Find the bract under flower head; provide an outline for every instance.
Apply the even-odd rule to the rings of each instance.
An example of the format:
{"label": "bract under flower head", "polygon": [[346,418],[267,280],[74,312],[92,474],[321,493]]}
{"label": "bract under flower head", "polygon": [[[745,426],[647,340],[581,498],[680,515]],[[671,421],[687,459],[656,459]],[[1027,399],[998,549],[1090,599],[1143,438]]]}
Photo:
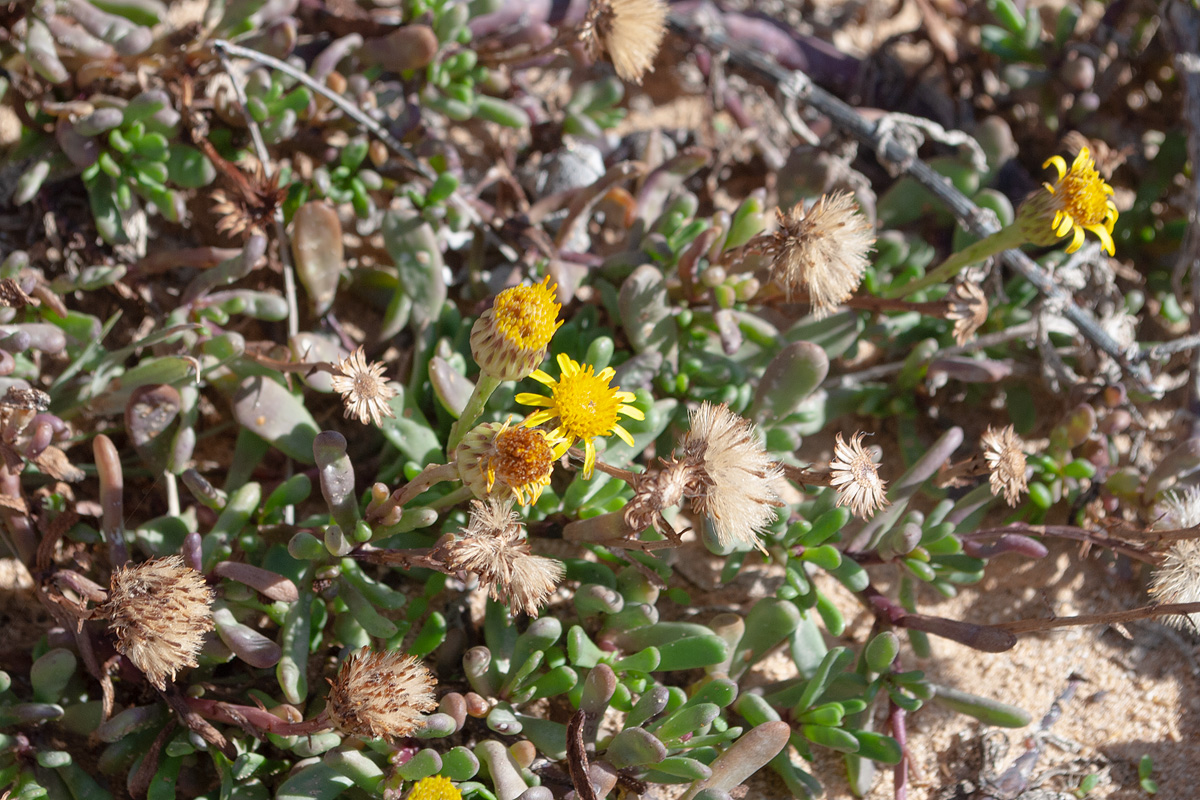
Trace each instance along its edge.
{"label": "bract under flower head", "polygon": [[1072,254],[1083,245],[1085,231],[1092,231],[1100,240],[1105,252],[1113,256],[1116,249],[1111,235],[1119,213],[1113,199],[1113,188],[1105,182],[1097,170],[1089,149],[1083,146],[1069,169],[1061,156],[1054,156],[1044,162],[1043,167],[1054,167],[1059,175],[1053,184],[1044,183],[1042,188],[1021,206],[1019,217],[1023,231],[1032,243],[1044,245],[1054,244],[1064,236],[1073,236],[1065,251]]}
{"label": "bract under flower head", "polygon": [[636,399],[634,394],[609,385],[616,372],[610,367],[595,373],[592,365],[581,365],[563,353],[556,357],[562,374],[557,381],[538,369],[529,376],[550,388],[550,397],[531,393],[521,393],[516,396],[517,402],[543,409],[529,415],[524,423],[526,427],[533,427],[557,419],[559,424],[550,435],[560,441],[555,447],[555,457],[559,457],[577,441],[583,441],[585,450],[584,478],[590,478],[596,461],[594,438],[614,434],[633,447],[632,435],[620,424],[620,415],[639,420],[645,419],[642,411],[628,404]]}
{"label": "bract under flower head", "polygon": [[547,431],[522,427],[510,427],[510,421],[503,423],[482,423],[469,432],[456,450],[455,459],[463,483],[481,500],[491,495],[502,499],[511,495],[523,506],[536,503],[545,487],[550,483],[557,446],[562,444]]}
{"label": "bract under flower head", "polygon": [[492,306],[474,323],[470,339],[473,356],[484,374],[503,380],[519,380],[529,375],[544,359],[549,342],[562,322],[558,317],[561,307],[556,298],[556,287],[547,276],[539,285],[513,287],[502,291],[496,298]]}

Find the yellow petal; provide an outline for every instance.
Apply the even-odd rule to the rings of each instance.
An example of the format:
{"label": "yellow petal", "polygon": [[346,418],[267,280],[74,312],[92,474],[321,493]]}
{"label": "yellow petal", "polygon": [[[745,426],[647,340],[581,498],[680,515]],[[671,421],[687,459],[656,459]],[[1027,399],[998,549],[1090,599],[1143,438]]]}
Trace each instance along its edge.
{"label": "yellow petal", "polygon": [[1066,248],[1065,252],[1069,254],[1077,251],[1082,245],[1084,241],[1084,228],[1076,226],[1074,230],[1074,235],[1071,244]]}
{"label": "yellow petal", "polygon": [[637,420],[645,420],[645,415],[641,410],[635,407],[627,405],[621,405],[618,409],[619,413],[623,413],[624,415]]}
{"label": "yellow petal", "polygon": [[585,442],[585,458],[583,474],[584,479],[591,479],[596,459],[596,451],[593,443],[590,439]]}
{"label": "yellow petal", "polygon": [[528,375],[535,380],[548,386],[553,387],[557,382],[546,373],[539,369],[536,369]]}
{"label": "yellow petal", "polygon": [[1064,214],[1060,224],[1057,226],[1056,233],[1060,237],[1068,234],[1075,223],[1069,215]]}
{"label": "yellow petal", "polygon": [[613,432],[624,442],[631,447],[635,446],[633,439],[629,432],[620,425],[614,425]]}
{"label": "yellow petal", "polygon": [[535,427],[557,417],[557,413],[550,410],[542,410],[530,414],[524,421],[524,426],[528,428]]}
{"label": "yellow petal", "polygon": [[1060,156],[1056,155],[1046,160],[1043,165],[1043,169],[1053,165],[1058,174],[1058,180],[1061,180],[1067,171],[1065,160]]}
{"label": "yellow petal", "polygon": [[553,400],[548,397],[531,393],[518,393],[515,398],[516,402],[520,404],[538,407],[553,407]]}
{"label": "yellow petal", "polygon": [[616,375],[615,370],[611,367],[607,367],[597,373],[597,377],[602,380],[610,380]]}
{"label": "yellow petal", "polygon": [[560,372],[565,376],[574,374],[577,370],[577,366],[567,354],[563,353],[559,353],[556,357],[556,360],[560,368]]}
{"label": "yellow petal", "polygon": [[1102,244],[1104,251],[1111,256],[1115,256],[1115,245],[1109,230],[1099,224],[1088,228],[1098,236]]}

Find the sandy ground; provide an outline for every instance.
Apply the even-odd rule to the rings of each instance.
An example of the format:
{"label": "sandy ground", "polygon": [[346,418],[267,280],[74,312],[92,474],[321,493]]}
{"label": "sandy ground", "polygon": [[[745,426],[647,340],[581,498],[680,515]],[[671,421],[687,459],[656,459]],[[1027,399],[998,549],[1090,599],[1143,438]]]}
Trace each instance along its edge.
{"label": "sandy ground", "polygon": [[[933,658],[921,663],[909,657],[902,667],[924,669],[933,681],[1017,705],[1031,713],[1034,722],[1026,729],[1002,731],[930,704],[909,717],[909,752],[912,759],[908,797],[912,800],[952,797],[960,780],[979,781],[982,735],[1005,737],[1010,745],[997,773],[1024,751],[1024,743],[1074,673],[1086,679],[1051,732],[1062,741],[1048,744],[1034,774],[1047,780],[1041,788],[1062,791],[1076,786],[1083,775],[1099,772],[1102,781],[1087,797],[1128,799],[1149,797],[1138,785],[1137,764],[1144,754],[1153,758],[1159,799],[1194,800],[1200,793],[1195,783],[1200,774],[1199,698],[1196,661],[1197,639],[1152,621],[1122,629],[1106,626],[1067,629],[1025,636],[1011,652],[983,654],[949,641],[933,639]],[[956,599],[945,600],[931,591],[922,600],[922,612],[977,622],[1124,609],[1147,603],[1137,583],[1116,579],[1098,561],[1081,559],[1076,548],[1063,544],[1038,563],[1007,556],[995,560],[981,584],[965,588]],[[841,641],[861,643],[871,628],[872,618],[836,585],[829,589],[851,621]],[[813,771],[820,777],[830,798],[851,797],[839,757],[819,758]],[[776,777],[760,773],[750,784],[749,800],[786,797],[786,788]],[[778,653],[758,668],[769,677],[786,677],[793,669],[786,653]],[[868,797],[877,800],[893,797],[893,774],[886,768]]]}

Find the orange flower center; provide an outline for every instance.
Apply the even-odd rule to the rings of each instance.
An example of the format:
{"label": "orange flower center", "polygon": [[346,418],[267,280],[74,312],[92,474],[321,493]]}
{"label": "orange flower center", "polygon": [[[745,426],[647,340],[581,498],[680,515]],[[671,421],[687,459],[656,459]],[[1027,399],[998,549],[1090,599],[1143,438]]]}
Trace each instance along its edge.
{"label": "orange flower center", "polygon": [[489,465],[504,484],[516,488],[544,480],[550,473],[553,467],[553,453],[542,432],[537,430],[520,427],[502,430],[495,437],[494,444],[495,454],[489,460]]}

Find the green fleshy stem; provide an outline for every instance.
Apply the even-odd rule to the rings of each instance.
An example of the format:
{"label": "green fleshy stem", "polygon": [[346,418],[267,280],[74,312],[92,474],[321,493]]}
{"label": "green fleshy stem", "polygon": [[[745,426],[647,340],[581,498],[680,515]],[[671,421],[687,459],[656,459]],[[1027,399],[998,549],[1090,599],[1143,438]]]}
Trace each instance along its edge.
{"label": "green fleshy stem", "polygon": [[471,430],[483,411],[489,398],[501,383],[501,379],[485,374],[480,375],[473,391],[462,413],[451,429],[447,450],[447,458],[452,458],[455,450],[469,430]]}
{"label": "green fleshy stem", "polygon": [[949,282],[966,267],[1009,249],[1013,249],[1029,242],[1027,235],[1018,224],[1014,223],[1000,230],[952,255],[948,259],[918,280],[903,285],[885,293],[884,297],[908,297],[917,292],[939,283]]}

